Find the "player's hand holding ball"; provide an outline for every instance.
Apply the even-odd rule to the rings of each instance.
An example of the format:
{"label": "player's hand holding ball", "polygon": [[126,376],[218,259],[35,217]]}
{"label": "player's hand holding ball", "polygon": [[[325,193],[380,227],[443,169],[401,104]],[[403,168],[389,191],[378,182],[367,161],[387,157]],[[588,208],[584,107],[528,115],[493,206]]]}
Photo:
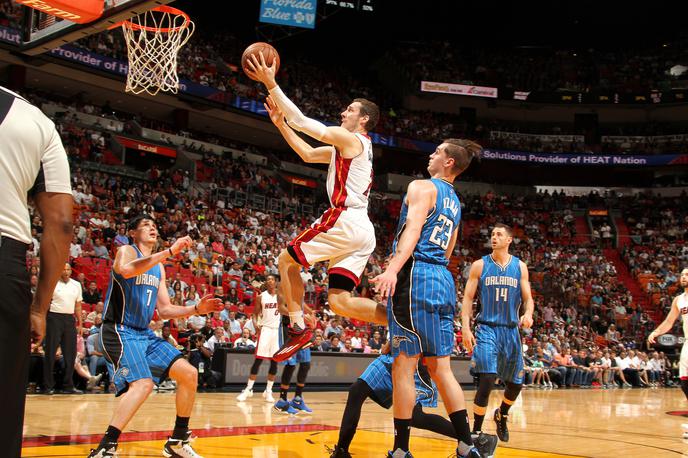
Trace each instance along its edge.
{"label": "player's hand holding ball", "polygon": [[216,298],[213,294],[207,294],[201,298],[200,302],[197,304],[196,309],[198,315],[205,315],[214,312],[218,312],[223,310],[224,306],[223,302],[220,298]]}
{"label": "player's hand holding ball", "polygon": [[267,43],[259,42],[251,45],[245,50],[242,56],[242,66],[245,72],[250,78],[263,83],[269,90],[276,86],[275,76],[279,68],[280,62],[279,56],[275,48]]}
{"label": "player's hand holding ball", "polygon": [[188,236],[185,236],[176,240],[170,248],[172,254],[176,256],[182,251],[191,247],[193,243],[192,239]]}

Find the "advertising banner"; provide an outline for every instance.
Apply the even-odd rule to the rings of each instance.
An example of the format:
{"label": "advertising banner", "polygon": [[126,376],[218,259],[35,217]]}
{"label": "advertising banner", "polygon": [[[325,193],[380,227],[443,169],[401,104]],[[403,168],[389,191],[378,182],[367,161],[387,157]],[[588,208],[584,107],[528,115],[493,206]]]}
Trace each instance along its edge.
{"label": "advertising banner", "polygon": [[421,81],[421,92],[431,92],[482,97],[494,98],[498,97],[498,88],[459,84],[425,81]]}
{"label": "advertising banner", "polygon": [[259,18],[259,22],[313,29],[315,26],[317,0],[262,0]]}
{"label": "advertising banner", "polygon": [[480,158],[486,160],[496,160],[546,165],[589,166],[651,166],[674,165],[688,165],[688,155],[671,154],[667,155],[620,155],[598,154],[552,153],[535,153],[504,150],[484,149]]}

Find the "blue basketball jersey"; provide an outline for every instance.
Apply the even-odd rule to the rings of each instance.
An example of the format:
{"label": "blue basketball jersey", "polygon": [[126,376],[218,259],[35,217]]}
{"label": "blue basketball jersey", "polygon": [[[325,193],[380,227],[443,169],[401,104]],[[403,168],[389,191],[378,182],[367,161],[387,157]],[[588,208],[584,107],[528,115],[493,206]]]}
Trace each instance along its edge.
{"label": "blue basketball jersey", "polygon": [[[437,194],[435,206],[427,217],[412,256],[414,260],[433,264],[448,265],[449,262],[445,255],[453,234],[460,222],[461,216],[461,209],[459,199],[455,192],[452,184],[444,180],[433,178],[429,180],[437,187]],[[393,252],[395,253],[398,242],[405,227],[408,209],[408,204],[404,201],[401,209],[397,232],[393,245]]]}
{"label": "blue basketball jersey", "polygon": [[493,259],[491,255],[483,256],[483,268],[479,283],[480,311],[476,321],[483,323],[507,326],[514,326],[518,324],[519,316],[519,310],[522,300],[520,282],[521,278],[520,261],[516,256],[510,256],[508,263],[504,266],[498,265]]}
{"label": "blue basketball jersey", "polygon": [[[107,291],[103,314],[103,322],[121,324],[138,329],[147,329],[156,308],[158,291],[161,275],[160,263],[156,265],[144,273],[130,279],[126,279],[121,275],[112,270],[110,283]],[[133,246],[137,254],[137,259],[144,256],[137,247]]]}

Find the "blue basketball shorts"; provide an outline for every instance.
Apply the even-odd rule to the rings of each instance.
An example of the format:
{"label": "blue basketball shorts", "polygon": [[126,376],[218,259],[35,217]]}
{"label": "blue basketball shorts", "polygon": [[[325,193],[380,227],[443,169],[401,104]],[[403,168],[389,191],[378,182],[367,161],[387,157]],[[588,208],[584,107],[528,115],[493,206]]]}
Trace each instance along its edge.
{"label": "blue basketball shorts", "polygon": [[398,274],[395,294],[389,299],[387,308],[391,343],[391,354],[396,357],[402,352],[410,356],[421,354],[426,357],[447,356],[452,354],[455,342],[454,319],[456,308],[456,295],[454,281],[450,272],[445,266],[412,260],[406,264]]}
{"label": "blue basketball shorts", "polygon": [[158,337],[149,329],[136,329],[123,325],[108,323],[103,323],[101,330],[101,339],[109,373],[112,381],[115,385],[117,397],[126,392],[130,383],[142,379],[151,379],[157,384],[166,378],[173,363],[183,355],[168,342]]}
{"label": "blue basketball shorts", "polygon": [[[391,355],[386,354],[380,356],[373,361],[359,377],[359,379],[365,382],[373,392],[371,399],[383,408],[388,409],[392,406],[393,393],[392,374],[392,367],[393,359]],[[438,394],[437,389],[424,366],[420,365],[414,376],[417,396],[416,401],[425,407],[437,407]]]}
{"label": "blue basketball shorts", "polygon": [[476,343],[472,357],[472,364],[476,373],[482,373],[495,374],[504,381],[519,384],[523,383],[524,369],[521,338],[517,327],[498,326],[486,324],[478,324],[475,331]]}

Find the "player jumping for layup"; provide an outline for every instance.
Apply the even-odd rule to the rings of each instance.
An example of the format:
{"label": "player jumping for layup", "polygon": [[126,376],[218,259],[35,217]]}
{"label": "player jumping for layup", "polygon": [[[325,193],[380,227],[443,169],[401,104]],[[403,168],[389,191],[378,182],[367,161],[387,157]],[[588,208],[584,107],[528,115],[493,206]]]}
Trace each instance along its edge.
{"label": "player jumping for layup", "polygon": [[120,399],[107,430],[98,447],[91,451],[90,458],[116,457],[117,442],[122,431],[153,390],[154,384],[164,380],[168,375],[177,382],[176,404],[177,414],[174,430],[163,449],[163,456],[170,457],[200,458],[190,444],[191,434],[188,427],[196,393],[198,378],[197,370],[171,344],[155,335],[148,327],[156,308],[162,319],[181,318],[197,314],[204,315],[222,309],[222,302],[211,295],[205,295],[196,306],[186,307],[172,305],[165,286],[165,271],[160,263],[170,256],[174,256],[193,243],[190,237],[179,238],[168,250],[152,253],[158,241],[158,232],[153,217],[142,215],[131,220],[128,225],[134,244],[120,247],[116,255],[106,298],[100,335],[110,375]]}
{"label": "player jumping for layup", "polygon": [[389,326],[392,341],[393,367],[395,442],[390,457],[409,457],[409,433],[415,400],[414,374],[420,357],[424,357],[430,373],[437,386],[455,430],[458,441],[457,454],[461,457],[480,457],[478,450],[473,446],[463,392],[450,368],[450,359],[454,346],[454,319],[456,307],[456,296],[454,280],[447,266],[456,242],[461,214],[460,202],[453,188],[453,180],[469,166],[472,159],[480,153],[481,147],[473,142],[461,139],[444,140],[430,157],[428,168],[431,179],[411,181],[401,209],[398,232],[393,249],[393,255],[385,272],[372,280],[384,297],[391,297],[388,304]]}
{"label": "player jumping for layup", "polygon": [[[367,214],[368,198],[373,176],[372,163],[373,154],[371,141],[367,134],[377,123],[380,114],[377,105],[365,99],[355,99],[341,114],[341,126],[327,126],[316,120],[306,117],[282,91],[275,81],[275,68],[267,66],[261,52],[259,60],[254,54],[248,64],[256,79],[262,82],[271,93],[265,106],[273,122],[287,142],[305,162],[328,164],[327,188],[331,207],[307,229],[297,236],[279,256],[278,262],[282,295],[287,304],[291,323],[288,342],[273,356],[277,362],[290,358],[298,349],[311,343],[313,333],[304,323],[302,307],[304,289],[300,273],[301,266],[308,267],[316,262],[329,260],[328,303],[336,314],[385,325],[387,321],[385,309],[369,299],[352,297],[351,291],[357,286],[370,256],[375,248],[375,232]],[[317,140],[332,146],[312,147],[298,136],[297,130]]]}
{"label": "player jumping for layup", "polygon": [[[683,322],[683,331],[686,338],[680,354],[679,373],[682,391],[688,400],[688,268],[681,270],[680,280],[680,284],[684,291],[683,293],[675,297],[672,303],[671,310],[663,322],[653,331],[648,336],[648,343],[654,345],[657,337],[670,331],[679,315],[681,315]],[[683,424],[684,431],[683,438],[688,440],[688,424]]]}
{"label": "player jumping for layup", "polygon": [[[497,377],[504,381],[506,387],[502,404],[494,414],[499,439],[507,443],[509,439],[507,420],[509,410],[517,398],[522,388],[524,370],[521,340],[519,332],[519,305],[524,304],[525,311],[520,320],[521,327],[530,328],[533,322],[534,303],[530,287],[528,270],[526,264],[508,253],[512,237],[511,228],[500,223],[493,228],[491,236],[492,253],[476,261],[472,264],[464,295],[462,309],[462,325],[463,343],[467,351],[474,350],[472,359],[476,372],[479,376],[479,385],[474,401],[474,434],[481,431],[490,393]],[[477,319],[477,342],[471,331],[472,306],[477,290],[480,294],[480,312]]]}
{"label": "player jumping for layup", "polygon": [[274,403],[275,401],[272,395],[272,389],[277,371],[277,362],[272,359],[273,355],[279,348],[279,337],[281,318],[277,300],[276,279],[274,275],[268,275],[266,279],[266,290],[258,297],[254,310],[254,318],[260,331],[254,362],[251,368],[248,382],[246,387],[238,397],[238,401],[244,401],[248,398],[253,396],[253,387],[261,364],[264,358],[270,360],[270,365],[267,380],[267,387],[262,396],[266,402]]}

